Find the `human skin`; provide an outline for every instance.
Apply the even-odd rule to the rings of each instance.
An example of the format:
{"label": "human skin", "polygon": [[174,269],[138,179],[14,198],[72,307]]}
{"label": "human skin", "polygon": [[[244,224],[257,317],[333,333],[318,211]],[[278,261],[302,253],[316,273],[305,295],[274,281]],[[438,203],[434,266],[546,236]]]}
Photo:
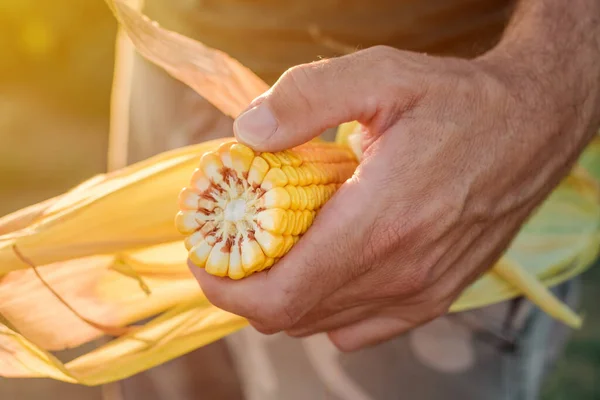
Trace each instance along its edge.
{"label": "human skin", "polygon": [[239,281],[212,276],[197,267],[191,268],[209,300],[220,308],[248,318],[257,331],[268,334],[284,331],[295,338],[326,331],[331,341],[342,351],[351,351],[386,341],[444,314],[460,293],[497,261],[527,218],[567,173],[600,125],[600,1],[525,0],[519,4],[502,40],[494,49],[473,60],[437,57],[379,46],[338,58],[301,65],[288,70],[270,90],[255,100],[233,125],[238,140],[259,151],[277,151],[307,142],[327,128],[356,119],[363,125],[363,158],[354,176],[346,182],[320,212],[313,225],[292,250],[271,269]]}

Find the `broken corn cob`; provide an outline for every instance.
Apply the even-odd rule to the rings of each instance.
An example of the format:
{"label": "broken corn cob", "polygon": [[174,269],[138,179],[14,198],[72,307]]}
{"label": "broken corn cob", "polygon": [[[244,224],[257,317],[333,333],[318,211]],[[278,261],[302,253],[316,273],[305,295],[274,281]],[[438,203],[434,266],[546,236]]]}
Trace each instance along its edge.
{"label": "broken corn cob", "polygon": [[274,153],[259,153],[242,144],[232,141],[222,144],[218,149],[203,154],[199,166],[192,176],[190,184],[181,191],[179,197],[179,211],[175,219],[177,230],[187,236],[184,242],[192,262],[213,275],[240,279],[270,267],[286,254],[311,225],[318,211],[335,192],[353,173],[358,163],[350,148],[331,143],[313,142],[292,149]]}

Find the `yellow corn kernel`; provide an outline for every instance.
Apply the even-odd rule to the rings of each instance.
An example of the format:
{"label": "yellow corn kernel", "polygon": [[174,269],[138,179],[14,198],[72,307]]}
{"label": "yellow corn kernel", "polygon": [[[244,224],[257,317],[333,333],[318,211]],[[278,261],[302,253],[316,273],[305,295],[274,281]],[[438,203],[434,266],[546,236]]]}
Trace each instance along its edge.
{"label": "yellow corn kernel", "polygon": [[225,167],[232,169],[234,168],[232,164],[232,162],[230,154],[231,148],[234,144],[233,142],[226,142],[219,146],[217,153],[218,153],[221,160],[221,161]]}
{"label": "yellow corn kernel", "polygon": [[261,185],[265,176],[269,170],[269,166],[267,162],[263,158],[259,157],[255,157],[252,162],[249,170],[248,179],[248,183],[252,186],[257,187]]}
{"label": "yellow corn kernel", "polygon": [[288,184],[294,186],[298,185],[300,181],[299,179],[300,179],[298,174],[297,169],[289,165],[283,165],[281,169],[285,174],[288,179]]}
{"label": "yellow corn kernel", "polygon": [[296,223],[296,212],[299,212],[289,209],[291,210],[286,210],[286,221],[287,223],[285,229],[282,233],[285,235],[291,235],[294,230]]}
{"label": "yellow corn kernel", "polygon": [[293,210],[298,209],[300,202],[299,200],[300,196],[298,191],[298,187],[289,185],[284,188],[290,197],[290,208]]}
{"label": "yellow corn kernel", "polygon": [[235,171],[240,178],[243,178],[249,171],[251,167],[252,162],[255,157],[255,152],[246,146],[236,143],[231,146],[230,151],[231,163]]}
{"label": "yellow corn kernel", "polygon": [[284,188],[280,187],[276,187],[269,190],[264,195],[259,198],[259,204],[260,208],[277,208],[286,209],[290,208],[291,204],[291,198],[289,192]]}
{"label": "yellow corn kernel", "polygon": [[284,187],[288,182],[287,176],[285,174],[280,168],[271,168],[264,177],[261,187],[263,190],[267,190],[271,189],[275,187]]}
{"label": "yellow corn kernel", "polygon": [[288,154],[290,153],[288,152],[283,151],[276,154],[274,154],[280,162],[282,166],[288,166],[292,165],[292,161]]}
{"label": "yellow corn kernel", "polygon": [[192,175],[191,181],[193,185],[189,188],[199,193],[203,193],[211,187],[211,181],[205,176],[203,171],[199,168],[197,168]]}
{"label": "yellow corn kernel", "polygon": [[298,153],[293,151],[287,150],[286,149],[283,153],[287,156],[290,161],[290,165],[294,167],[299,167],[302,163],[302,159]]}
{"label": "yellow corn kernel", "polygon": [[240,246],[242,261],[243,268],[247,275],[249,275],[254,272],[264,264],[265,260],[265,255],[260,246],[257,242],[253,235],[249,235],[247,239],[243,240],[242,244]]}
{"label": "yellow corn kernel", "polygon": [[298,197],[298,204],[297,209],[301,210],[305,209],[308,205],[308,201],[307,186],[303,187],[298,187],[297,189]]}
{"label": "yellow corn kernel", "polygon": [[220,276],[227,276],[229,267],[229,259],[230,249],[228,249],[228,240],[221,240],[213,247],[206,262],[205,268],[207,272],[213,275]]}
{"label": "yellow corn kernel", "polygon": [[179,195],[179,208],[182,210],[198,210],[198,205],[200,198],[199,194],[193,190],[189,188],[184,188]]}
{"label": "yellow corn kernel", "polygon": [[255,236],[256,240],[259,244],[264,253],[268,257],[276,257],[280,254],[282,249],[284,245],[284,240],[283,236],[276,234],[270,232],[259,227],[255,228]]}
{"label": "yellow corn kernel", "polygon": [[205,241],[201,241],[200,243],[195,246],[190,250],[189,255],[190,261],[196,265],[203,268],[204,267],[209,256],[213,248],[214,247]]}
{"label": "yellow corn kernel", "polygon": [[236,246],[234,242],[231,247],[229,260],[228,271],[228,276],[233,279],[240,279],[246,276],[243,266],[242,259],[241,250],[240,246]]}
{"label": "yellow corn kernel", "polygon": [[223,169],[223,165],[219,156],[214,152],[208,152],[203,155],[200,161],[200,169],[209,180],[216,183],[220,183],[223,179],[222,171]]}
{"label": "yellow corn kernel", "polygon": [[276,234],[283,234],[285,231],[288,224],[288,219],[287,215],[286,210],[275,208],[262,211],[255,215],[255,220],[260,228],[264,229]]}
{"label": "yellow corn kernel", "polygon": [[298,181],[297,186],[304,186],[310,183],[310,179],[306,174],[305,169],[299,168],[299,166],[296,170],[297,175],[298,177]]}
{"label": "yellow corn kernel", "polygon": [[283,165],[282,164],[278,157],[274,154],[270,153],[261,153],[261,158],[265,159],[266,160],[270,168],[279,168]]}

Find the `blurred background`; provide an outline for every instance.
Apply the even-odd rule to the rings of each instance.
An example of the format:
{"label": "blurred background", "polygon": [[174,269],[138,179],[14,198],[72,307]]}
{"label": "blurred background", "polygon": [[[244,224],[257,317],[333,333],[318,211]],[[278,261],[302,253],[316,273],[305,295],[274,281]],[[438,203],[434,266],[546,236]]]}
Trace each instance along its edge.
{"label": "blurred background", "polygon": [[116,24],[105,3],[101,1],[58,0],[50,2],[30,0],[2,0],[0,4],[0,162],[0,215],[57,194],[92,175],[105,170],[110,95],[112,76],[113,52]]}
{"label": "blurred background", "polygon": [[[93,175],[105,171],[109,121],[109,103],[113,69],[116,23],[103,1],[55,0],[51,1],[19,0],[1,0],[0,10],[0,216],[61,193]],[[585,328],[573,335],[559,363],[546,381],[543,399],[600,399],[600,268],[595,268],[584,274],[584,307],[587,311]],[[99,388],[83,388],[47,380],[10,381],[0,378],[0,399],[100,399],[108,395]],[[140,389],[137,396],[127,398],[147,398]],[[210,387],[205,387],[205,398],[210,398]],[[61,355],[69,359],[73,354],[68,352]],[[210,385],[208,378],[203,385]]]}

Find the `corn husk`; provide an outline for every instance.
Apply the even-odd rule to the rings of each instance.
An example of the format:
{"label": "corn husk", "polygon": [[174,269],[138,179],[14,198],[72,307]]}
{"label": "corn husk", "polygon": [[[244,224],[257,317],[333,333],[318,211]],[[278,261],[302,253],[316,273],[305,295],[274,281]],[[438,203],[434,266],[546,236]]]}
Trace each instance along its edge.
{"label": "corn husk", "polygon": [[[245,319],[216,308],[206,300],[186,265],[187,252],[173,223],[179,190],[187,183],[203,152],[213,148],[226,139],[220,139],[171,151],[119,170],[94,177],[68,192],[0,219],[0,377],[43,377],[85,385],[98,385],[122,379],[177,357],[247,326]],[[467,288],[452,306],[451,312],[473,309],[516,297],[524,293],[522,282],[534,282],[543,288],[557,284],[581,273],[591,265],[598,252],[600,213],[600,140],[596,139],[585,151],[578,164],[527,222],[495,268]],[[122,28],[141,54],[198,92],[226,114],[234,117],[268,87],[249,70],[225,54],[153,24],[122,1],[108,1]],[[59,361],[51,352],[83,345],[108,333],[117,332],[119,337],[94,350],[66,363]],[[345,126],[338,137],[340,143],[358,146],[353,126]],[[506,271],[516,274],[511,282],[506,280]],[[34,269],[19,253],[35,265]]]}

